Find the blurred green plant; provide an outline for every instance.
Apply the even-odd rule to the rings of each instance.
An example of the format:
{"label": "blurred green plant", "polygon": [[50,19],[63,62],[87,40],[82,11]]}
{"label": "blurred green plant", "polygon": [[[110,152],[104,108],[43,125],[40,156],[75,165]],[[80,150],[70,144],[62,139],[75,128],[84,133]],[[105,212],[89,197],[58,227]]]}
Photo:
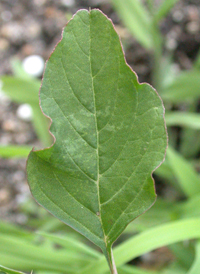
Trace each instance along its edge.
{"label": "blurred green plant", "polygon": [[[32,119],[33,125],[38,136],[43,145],[48,146],[51,144],[51,137],[48,131],[48,126],[49,122],[47,118],[43,114],[40,108],[39,103],[38,91],[41,84],[39,80],[28,75],[23,69],[21,63],[17,60],[13,60],[12,64],[14,76],[8,76],[6,75],[1,77],[0,80],[2,85],[1,90],[14,102],[20,103],[25,103],[30,105],[32,109],[33,115]],[[0,147],[0,157],[26,157],[29,147],[24,147],[16,146],[18,147],[9,146]]]}

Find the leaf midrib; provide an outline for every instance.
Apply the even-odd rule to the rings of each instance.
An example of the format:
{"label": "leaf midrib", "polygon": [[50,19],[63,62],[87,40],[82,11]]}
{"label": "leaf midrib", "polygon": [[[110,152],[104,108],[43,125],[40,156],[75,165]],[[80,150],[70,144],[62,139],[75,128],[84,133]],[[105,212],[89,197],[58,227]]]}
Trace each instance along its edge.
{"label": "leaf midrib", "polygon": [[99,134],[97,122],[96,104],[95,92],[94,85],[94,77],[92,71],[91,54],[91,13],[89,10],[89,40],[90,38],[89,47],[89,60],[91,76],[92,84],[93,99],[94,105],[94,114],[95,124],[97,136],[97,147],[96,151],[97,157],[97,178],[96,182],[97,190],[98,203],[99,213],[99,220],[101,224],[102,231],[104,236],[104,240],[106,248],[107,248],[107,244],[105,232],[103,226],[101,215],[101,206],[100,201],[99,184],[99,163]]}

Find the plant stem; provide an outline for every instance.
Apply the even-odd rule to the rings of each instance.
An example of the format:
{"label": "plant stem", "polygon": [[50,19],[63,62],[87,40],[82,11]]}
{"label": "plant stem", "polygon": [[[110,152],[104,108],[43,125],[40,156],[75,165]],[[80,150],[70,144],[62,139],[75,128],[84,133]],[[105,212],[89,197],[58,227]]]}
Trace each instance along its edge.
{"label": "plant stem", "polygon": [[110,268],[111,274],[118,274],[114,259],[113,252],[112,253],[112,248],[110,248],[109,250],[108,248],[107,254],[108,252],[107,256],[108,254],[108,263]]}

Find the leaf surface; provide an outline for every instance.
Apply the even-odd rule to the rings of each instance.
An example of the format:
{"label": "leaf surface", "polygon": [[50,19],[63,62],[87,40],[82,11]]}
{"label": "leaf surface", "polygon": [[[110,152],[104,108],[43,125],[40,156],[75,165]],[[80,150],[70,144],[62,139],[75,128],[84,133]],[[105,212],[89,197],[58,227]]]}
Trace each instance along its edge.
{"label": "leaf surface", "polygon": [[149,208],[155,200],[155,192],[151,173],[163,160],[166,147],[166,132],[164,123],[162,102],[153,88],[147,84],[139,84],[136,76],[125,61],[119,38],[115,31],[111,22],[98,10],[87,11],[82,9],[73,17],[64,30],[62,39],[47,62],[40,94],[42,111],[53,120],[50,129],[55,139],[53,146],[41,151],[32,151],[29,156],[27,167],[28,179],[33,194],[38,202],[58,218],[84,235],[101,248],[106,255],[112,244],[130,222]]}

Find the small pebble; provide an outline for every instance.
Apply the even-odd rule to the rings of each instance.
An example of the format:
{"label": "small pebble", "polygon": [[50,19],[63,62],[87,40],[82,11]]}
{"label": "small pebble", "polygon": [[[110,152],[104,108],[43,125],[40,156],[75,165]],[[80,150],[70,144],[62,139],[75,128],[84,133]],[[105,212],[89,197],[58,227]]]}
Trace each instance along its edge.
{"label": "small pebble", "polygon": [[41,27],[39,23],[37,21],[33,20],[32,21],[28,20],[29,21],[25,20],[24,24],[26,25],[26,38],[29,40],[33,40],[41,34]]}
{"label": "small pebble", "polygon": [[61,0],[61,2],[64,6],[69,7],[71,7],[75,5],[75,0]]}
{"label": "small pebble", "polygon": [[16,125],[14,121],[10,120],[6,120],[2,122],[2,128],[4,131],[13,132],[16,130]]}
{"label": "small pebble", "polygon": [[192,21],[190,22],[186,25],[186,29],[189,33],[194,34],[198,32],[200,28],[199,24],[200,23],[196,21]]}
{"label": "small pebble", "polygon": [[30,121],[32,118],[32,109],[30,105],[28,104],[23,104],[19,106],[17,110],[17,116],[21,119],[26,121]]}
{"label": "small pebble", "polygon": [[8,190],[4,188],[2,189],[0,189],[0,206],[7,204],[10,198],[10,194]]}
{"label": "small pebble", "polygon": [[33,3],[38,6],[42,6],[48,1],[46,0],[33,0]]}
{"label": "small pebble", "polygon": [[9,43],[7,39],[1,38],[0,41],[0,52],[6,51],[9,47]]}
{"label": "small pebble", "polygon": [[6,24],[1,27],[0,33],[3,37],[8,39],[9,40],[14,43],[20,43],[24,38],[24,27],[19,23],[15,21],[13,21]]}
{"label": "small pebble", "polygon": [[8,145],[12,142],[12,138],[11,134],[5,133],[7,134],[2,134],[1,132],[0,141],[1,145]]}
{"label": "small pebble", "polygon": [[166,44],[165,42],[166,47],[168,50],[172,50],[176,49],[178,44],[177,45],[177,41],[173,38],[170,38],[166,39]]}
{"label": "small pebble", "polygon": [[27,56],[32,55],[34,52],[34,47],[30,44],[25,44],[22,48],[21,50],[24,55]]}
{"label": "small pebble", "polygon": [[173,19],[176,23],[178,23],[182,21],[184,17],[184,13],[180,10],[175,10],[177,11],[174,11],[172,15]]}
{"label": "small pebble", "polygon": [[26,72],[31,75],[37,77],[41,76],[44,68],[44,61],[42,57],[38,55],[32,55],[27,57],[23,60],[22,65],[25,71]]}
{"label": "small pebble", "polygon": [[12,18],[12,13],[10,11],[6,10],[2,12],[1,15],[2,20],[6,22],[10,21]]}
{"label": "small pebble", "polygon": [[186,7],[186,11],[188,18],[189,21],[198,21],[199,19],[199,13],[198,8],[194,5],[190,5]]}
{"label": "small pebble", "polygon": [[[21,182],[25,179],[25,175],[23,171],[21,170],[16,171],[13,175],[13,176],[12,180],[16,183],[17,182]],[[25,186],[20,184],[20,188],[25,188],[23,187]]]}
{"label": "small pebble", "polygon": [[23,144],[23,145],[29,141],[29,136],[25,135],[27,134],[21,133],[19,133],[15,135],[14,138],[14,142],[16,142],[18,144]]}

